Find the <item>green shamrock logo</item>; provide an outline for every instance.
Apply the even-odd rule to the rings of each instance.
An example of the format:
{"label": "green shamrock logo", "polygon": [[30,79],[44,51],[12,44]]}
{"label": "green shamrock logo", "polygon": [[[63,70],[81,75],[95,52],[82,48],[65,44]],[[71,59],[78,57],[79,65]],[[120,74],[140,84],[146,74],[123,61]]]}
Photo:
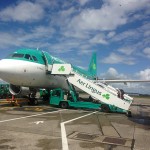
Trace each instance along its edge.
{"label": "green shamrock logo", "polygon": [[65,71],[65,67],[63,66],[62,66],[58,69],[59,73],[60,71],[64,72]]}
{"label": "green shamrock logo", "polygon": [[96,69],[96,64],[93,63],[93,66],[92,66],[95,71]]}
{"label": "green shamrock logo", "polygon": [[104,94],[102,95],[104,99],[105,97],[108,101],[110,99],[110,95],[108,94]]}

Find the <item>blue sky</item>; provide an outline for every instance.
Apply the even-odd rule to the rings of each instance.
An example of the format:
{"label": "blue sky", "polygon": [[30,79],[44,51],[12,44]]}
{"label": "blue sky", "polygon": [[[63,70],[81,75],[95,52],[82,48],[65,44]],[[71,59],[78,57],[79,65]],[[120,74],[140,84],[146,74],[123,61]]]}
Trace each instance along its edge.
{"label": "blue sky", "polygon": [[[0,2],[0,59],[5,57],[17,49],[22,48],[38,48],[47,51],[53,55],[79,66],[81,66],[86,69],[90,60],[91,52],[97,52],[98,68],[98,75],[102,78],[141,79],[150,79],[150,4],[150,0],[72,0],[41,0],[43,1],[35,0],[4,0]],[[150,92],[149,84],[137,84],[131,85],[131,84],[124,88],[130,89],[134,87],[139,90],[139,85],[143,91]]]}

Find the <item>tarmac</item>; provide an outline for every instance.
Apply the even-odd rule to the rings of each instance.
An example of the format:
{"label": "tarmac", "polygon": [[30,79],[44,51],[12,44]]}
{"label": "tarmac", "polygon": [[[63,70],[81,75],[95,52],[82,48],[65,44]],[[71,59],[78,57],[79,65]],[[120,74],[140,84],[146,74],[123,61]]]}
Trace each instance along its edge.
{"label": "tarmac", "polygon": [[28,106],[25,101],[25,100],[21,102],[24,107],[15,106],[13,107],[9,104],[2,100],[0,102],[0,149],[3,150],[62,150],[60,149],[67,150],[150,150],[150,98],[135,98],[133,103],[131,107],[132,117],[128,118],[125,114],[113,113],[105,113],[97,111],[81,109],[62,109],[42,103],[37,106]]}

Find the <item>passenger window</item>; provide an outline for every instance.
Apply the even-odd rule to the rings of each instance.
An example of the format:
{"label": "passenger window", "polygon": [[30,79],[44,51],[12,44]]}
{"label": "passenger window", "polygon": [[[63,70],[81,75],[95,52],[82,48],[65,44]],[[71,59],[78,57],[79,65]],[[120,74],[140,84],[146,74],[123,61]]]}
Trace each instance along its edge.
{"label": "passenger window", "polygon": [[31,60],[32,60],[32,57],[28,54],[26,54],[25,57],[26,59]]}
{"label": "passenger window", "polygon": [[24,54],[16,54],[18,53],[12,55],[13,59],[14,57],[17,58],[23,58],[24,56]]}
{"label": "passenger window", "polygon": [[34,56],[32,56],[32,57],[34,61],[38,61],[36,57]]}

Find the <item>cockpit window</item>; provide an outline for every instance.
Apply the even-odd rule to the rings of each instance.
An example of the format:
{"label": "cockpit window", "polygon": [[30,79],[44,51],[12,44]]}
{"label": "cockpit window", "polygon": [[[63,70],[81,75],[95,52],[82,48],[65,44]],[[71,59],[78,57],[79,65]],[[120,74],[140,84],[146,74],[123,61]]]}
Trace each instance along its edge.
{"label": "cockpit window", "polygon": [[16,53],[12,55],[13,59],[14,57],[17,58],[23,58],[24,56],[24,54],[20,54]]}
{"label": "cockpit window", "polygon": [[32,56],[32,57],[34,61],[38,61],[36,57],[34,56]]}
{"label": "cockpit window", "polygon": [[26,54],[25,57],[26,59],[31,60],[32,60],[32,57],[28,54]]}

